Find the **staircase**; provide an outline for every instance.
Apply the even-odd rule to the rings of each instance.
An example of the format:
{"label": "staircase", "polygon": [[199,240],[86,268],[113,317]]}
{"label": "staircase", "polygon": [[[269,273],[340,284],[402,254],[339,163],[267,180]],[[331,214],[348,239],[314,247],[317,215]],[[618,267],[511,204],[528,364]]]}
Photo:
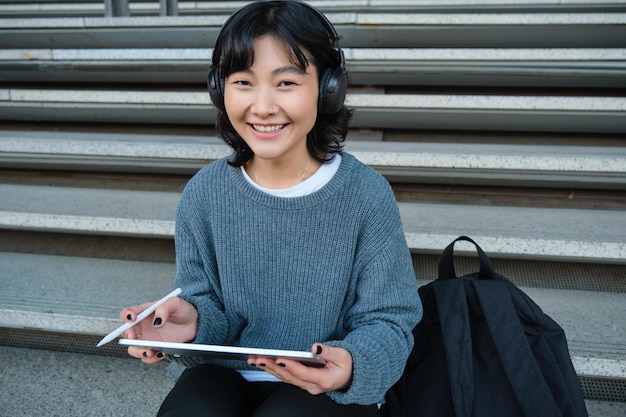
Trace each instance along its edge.
{"label": "staircase", "polygon": [[[396,193],[419,284],[436,277],[438,255],[450,241],[463,233],[474,238],[492,259],[495,269],[518,284],[565,329],[591,417],[626,415],[626,42],[626,1],[503,1],[337,0],[310,2],[325,12],[341,36],[351,82],[347,102],[356,112],[345,149],[389,178]],[[119,325],[118,312],[123,307],[159,298],[171,290],[174,273],[174,211],[183,185],[200,167],[230,152],[212,130],[216,114],[205,88],[212,43],[227,16],[245,2],[178,2],[178,16],[159,16],[158,2],[130,2],[130,16],[104,17],[106,1],[0,1],[0,198],[0,357],[7,368],[1,375],[0,415],[152,415],[171,385],[161,366],[149,367],[131,359],[114,343],[96,350],[97,340]],[[470,246],[459,246],[458,273],[477,270]]]}

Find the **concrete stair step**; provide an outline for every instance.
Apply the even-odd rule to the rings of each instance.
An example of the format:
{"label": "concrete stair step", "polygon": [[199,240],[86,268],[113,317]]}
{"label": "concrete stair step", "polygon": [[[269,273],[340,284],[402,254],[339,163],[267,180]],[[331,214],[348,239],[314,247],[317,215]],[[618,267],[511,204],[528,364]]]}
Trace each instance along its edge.
{"label": "concrete stair step", "polygon": [[87,16],[98,17],[104,16],[105,8],[104,1],[61,2],[38,2],[26,1],[16,2],[12,1],[8,3],[3,1],[0,4],[0,16],[7,18],[22,18],[45,17],[83,17]]}
{"label": "concrete stair step", "polygon": [[[547,187],[610,189],[626,189],[626,148],[613,146],[515,145],[468,143],[383,142],[375,132],[356,132],[350,134],[345,148],[363,162],[375,168],[392,181],[408,182],[453,183],[491,185],[517,185]],[[33,131],[0,131],[0,166],[12,168],[98,170],[192,174],[211,161],[229,155],[231,150],[218,137],[134,134]]]}
{"label": "concrete stair step", "polygon": [[[408,243],[414,253],[437,253],[453,239],[462,234],[468,235],[480,241],[483,248],[497,257],[559,260],[624,264],[626,256],[626,216],[622,210],[599,210],[490,206],[463,204],[441,204],[416,202],[399,204]],[[142,191],[13,184],[0,184],[0,228],[8,230],[21,230],[160,238],[172,239],[174,232],[174,215],[179,196],[177,192]]]}
{"label": "concrete stair step", "polygon": [[119,358],[77,353],[0,346],[0,359],[5,363],[0,374],[0,383],[3,387],[0,393],[2,415],[28,417],[53,416],[111,417],[116,416],[150,417],[155,415],[161,403],[173,385],[165,370],[166,364],[147,365],[131,358]]}
{"label": "concrete stair step", "polygon": [[[359,12],[327,13],[327,17],[335,25],[344,47],[447,47],[469,48],[473,47],[566,48],[618,48],[626,46],[626,15],[623,11],[599,13],[573,13],[569,12],[537,13],[530,12],[510,13],[503,12],[479,13],[474,10],[465,13],[448,13],[442,12],[426,13],[401,11],[393,13],[365,13]],[[36,48],[55,47],[70,48],[167,47],[204,48],[213,43],[228,13],[199,16],[135,17],[100,18],[96,17],[36,18],[0,18],[0,44],[10,45],[14,48]]]}
{"label": "concrete stair step", "polygon": [[44,230],[62,232],[165,238],[172,239],[174,231],[174,213],[181,193],[127,190],[112,190],[88,188],[33,186],[17,186],[3,183],[0,187],[3,197],[1,223],[4,228],[20,228],[26,230]]}
{"label": "concrete stair step", "polygon": [[[522,49],[500,48],[447,48],[343,48],[352,85],[385,85],[500,86],[571,87],[579,89],[585,87],[626,87],[626,50],[621,48],[572,49],[550,48],[528,48]],[[0,73],[6,82],[77,82],[100,83],[111,82],[156,83],[205,83],[208,63],[212,53],[212,48],[126,48],[118,49],[0,49]]]}
{"label": "concrete stair step", "polygon": [[[626,111],[626,97],[617,97],[472,95],[352,93],[346,97],[346,106],[356,109],[352,124],[353,128],[394,129],[425,129],[545,132],[605,133],[626,133],[626,127],[623,120]],[[0,90],[0,120],[74,122],[145,123],[206,125],[215,123],[216,112],[206,91],[175,91],[83,90],[6,88]]]}
{"label": "concrete stair step", "polygon": [[[432,12],[437,11],[446,13],[475,11],[476,12],[495,11],[499,12],[520,10],[527,12],[532,11],[609,12],[621,9],[622,3],[618,1],[597,3],[591,2],[572,2],[564,1],[556,3],[546,2],[525,2],[519,6],[506,1],[483,1],[478,4],[472,1],[439,2],[433,1],[411,0],[336,0],[331,2],[327,1],[312,1],[311,3],[326,13],[337,12],[379,12],[383,11],[406,12]],[[101,0],[83,0],[79,2],[61,1],[56,0],[22,1],[18,3],[14,0],[1,0],[0,5],[0,16],[7,17],[103,16],[105,12],[105,2]],[[196,14],[214,14],[233,13],[239,6],[235,1],[187,1],[181,0],[177,2],[179,15]],[[128,5],[131,16],[146,15],[158,15],[160,11],[159,4],[153,1],[132,0]]]}
{"label": "concrete stair step", "polygon": [[31,329],[52,332],[104,335],[120,325],[119,312],[123,307],[159,299],[171,291],[175,274],[175,263],[165,263],[33,254],[0,252],[1,280],[5,286],[0,296],[2,313],[0,327]]}

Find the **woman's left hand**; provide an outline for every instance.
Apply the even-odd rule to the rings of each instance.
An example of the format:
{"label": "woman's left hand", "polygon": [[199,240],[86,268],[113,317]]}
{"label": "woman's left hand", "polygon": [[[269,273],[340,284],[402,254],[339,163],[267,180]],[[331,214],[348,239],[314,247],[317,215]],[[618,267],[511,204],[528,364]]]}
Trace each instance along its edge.
{"label": "woman's left hand", "polygon": [[335,391],[346,390],[350,386],[352,378],[352,358],[349,352],[343,348],[327,346],[317,343],[312,346],[312,352],[326,360],[326,365],[321,368],[307,366],[293,360],[285,358],[274,359],[263,357],[249,357],[248,363],[268,372],[285,382],[299,387],[314,395]]}

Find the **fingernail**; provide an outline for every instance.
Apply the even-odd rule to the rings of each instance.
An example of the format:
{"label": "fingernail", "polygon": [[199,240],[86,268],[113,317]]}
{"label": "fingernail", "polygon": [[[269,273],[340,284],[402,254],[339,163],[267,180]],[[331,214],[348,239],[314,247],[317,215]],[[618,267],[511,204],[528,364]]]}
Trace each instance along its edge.
{"label": "fingernail", "polygon": [[279,366],[285,368],[286,366],[286,364],[282,363],[278,363]]}
{"label": "fingernail", "polygon": [[154,320],[153,324],[154,326],[158,326],[162,324],[162,319],[159,317],[158,317]]}
{"label": "fingernail", "polygon": [[144,351],[142,355],[145,357],[148,357],[148,355],[147,351]]}
{"label": "fingernail", "polygon": [[132,321],[132,315],[130,312],[127,316],[127,320]]}
{"label": "fingernail", "polygon": [[158,358],[163,358],[164,356],[165,355],[161,352],[158,352],[157,355]]}
{"label": "fingernail", "polygon": [[264,363],[260,363],[259,366],[264,367],[266,367],[266,364]]}
{"label": "fingernail", "polygon": [[322,353],[322,346],[320,345],[318,345],[316,350],[316,354],[318,354],[318,355]]}

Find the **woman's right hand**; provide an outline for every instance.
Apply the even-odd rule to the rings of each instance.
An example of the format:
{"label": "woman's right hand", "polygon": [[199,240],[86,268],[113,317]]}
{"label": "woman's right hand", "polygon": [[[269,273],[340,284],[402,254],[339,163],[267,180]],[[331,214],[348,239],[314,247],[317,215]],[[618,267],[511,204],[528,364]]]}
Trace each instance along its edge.
{"label": "woman's right hand", "polygon": [[[130,329],[125,332],[123,336],[128,339],[138,339],[173,342],[190,342],[196,337],[198,318],[197,310],[192,304],[178,297],[172,297],[157,308],[155,312]],[[128,347],[128,354],[139,359],[146,363],[156,363],[165,358],[164,354],[155,350],[138,347]],[[125,322],[134,322],[139,314],[155,302],[151,302],[126,308],[120,312],[120,319]]]}

